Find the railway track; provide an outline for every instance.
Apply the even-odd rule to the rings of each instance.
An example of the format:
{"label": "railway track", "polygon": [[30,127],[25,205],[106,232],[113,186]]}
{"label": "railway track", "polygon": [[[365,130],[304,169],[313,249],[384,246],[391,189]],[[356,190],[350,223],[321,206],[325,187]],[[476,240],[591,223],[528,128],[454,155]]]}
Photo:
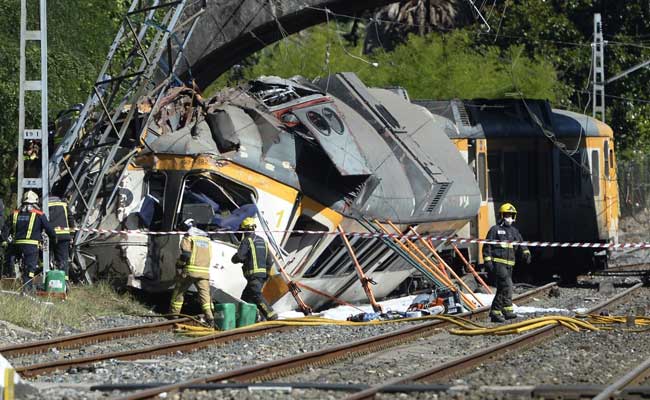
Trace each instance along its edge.
{"label": "railway track", "polygon": [[51,372],[90,365],[97,362],[113,359],[120,360],[134,360],[150,358],[161,355],[172,354],[178,352],[189,352],[212,346],[271,333],[294,329],[290,326],[254,326],[250,328],[221,332],[211,335],[175,342],[168,343],[131,350],[104,353],[77,358],[65,359],[28,365],[15,368],[16,372],[25,377],[33,377]]}
{"label": "railway track", "polygon": [[63,336],[44,340],[11,345],[0,347],[0,354],[6,357],[15,357],[33,354],[43,353],[55,349],[66,349],[75,348],[86,345],[123,338],[158,333],[156,332],[172,331],[176,323],[189,323],[193,320],[189,318],[180,318],[180,319],[157,322],[147,324],[127,326],[93,331],[72,335]]}
{"label": "railway track", "polygon": [[595,400],[604,400],[612,398],[615,394],[617,396],[627,388],[634,384],[639,384],[647,380],[650,376],[650,358],[649,358],[608,386],[592,398]]}
{"label": "railway track", "polygon": [[[559,324],[538,329],[516,337],[512,339],[489,347],[465,356],[448,361],[429,369],[424,370],[411,375],[400,377],[364,390],[347,398],[347,400],[373,399],[377,393],[382,392],[386,387],[411,382],[425,382],[435,379],[451,376],[481,364],[490,359],[498,357],[510,352],[532,346],[542,341],[548,340],[560,334],[564,329]],[[589,309],[586,313],[596,313],[613,306],[631,297],[643,284],[638,284]]]}
{"label": "railway track", "polygon": [[[174,384],[166,385],[137,392],[122,398],[122,400],[151,398],[163,392],[176,391],[192,385],[202,384],[227,380],[241,382],[267,379],[277,376],[282,376],[296,372],[308,366],[330,363],[356,355],[378,351],[414,340],[420,337],[426,336],[439,329],[449,325],[446,321],[435,320],[430,322],[426,322],[384,334],[333,347],[255,365]],[[554,287],[556,283],[551,283],[514,297],[515,301],[522,303]],[[473,319],[485,317],[490,309],[486,307],[482,307],[471,312],[460,314],[466,318]]]}

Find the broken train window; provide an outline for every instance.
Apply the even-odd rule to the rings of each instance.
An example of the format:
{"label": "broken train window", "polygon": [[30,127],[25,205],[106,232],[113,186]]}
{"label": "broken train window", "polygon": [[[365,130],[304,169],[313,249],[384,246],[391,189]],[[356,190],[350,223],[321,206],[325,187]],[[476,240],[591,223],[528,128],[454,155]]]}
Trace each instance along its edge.
{"label": "broken train window", "polygon": [[163,172],[150,172],[146,178],[146,194],[142,200],[138,214],[141,227],[154,231],[161,231],[164,212],[164,195],[167,177]]}
{"label": "broken train window", "polygon": [[[198,228],[209,230],[219,229],[234,230],[238,228],[245,211],[250,211],[252,205],[255,201],[254,193],[249,189],[215,174],[203,173],[190,175],[184,180],[182,199],[178,209],[176,221],[177,227],[188,218],[193,218]],[[223,234],[212,238],[214,239],[232,243],[238,243],[232,235]]]}

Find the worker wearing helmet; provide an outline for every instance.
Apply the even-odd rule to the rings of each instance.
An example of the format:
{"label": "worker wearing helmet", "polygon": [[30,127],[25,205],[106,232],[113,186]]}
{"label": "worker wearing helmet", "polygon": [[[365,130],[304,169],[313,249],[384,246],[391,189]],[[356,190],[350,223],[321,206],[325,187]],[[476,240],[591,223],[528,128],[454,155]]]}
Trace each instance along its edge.
{"label": "worker wearing helmet", "polygon": [[267,320],[276,320],[278,316],[263,296],[262,289],[268,277],[270,268],[273,261],[266,241],[261,237],[256,235],[254,231],[256,227],[255,219],[251,217],[247,217],[242,222],[240,226],[242,231],[246,231],[237,252],[232,258],[232,263],[243,263],[243,271],[244,275],[247,280],[247,284],[242,294],[241,298],[243,301],[256,304],[258,309],[263,317]]}
{"label": "worker wearing helmet", "polygon": [[50,220],[50,224],[53,226],[57,236],[57,241],[55,245],[51,246],[54,252],[54,257],[57,268],[64,271],[66,283],[69,281],[69,253],[73,223],[72,215],[69,211],[67,202],[56,196],[50,196],[48,203]]}
{"label": "worker wearing helmet", "polygon": [[[513,312],[512,297],[513,291],[512,270],[516,262],[516,255],[520,254],[528,265],[531,261],[531,254],[527,247],[508,243],[490,244],[485,243],[482,248],[484,264],[488,270],[493,273],[496,278],[496,294],[493,300],[490,312],[492,322],[503,322],[507,319],[513,319],[518,316]],[[516,219],[517,211],[511,203],[504,203],[499,210],[499,222],[488,230],[487,240],[508,242],[517,241],[523,241],[521,234],[513,224]]]}
{"label": "worker wearing helmet", "polygon": [[214,322],[213,309],[210,294],[209,275],[209,269],[212,255],[210,240],[206,232],[194,227],[195,223],[193,219],[189,218],[184,221],[184,225],[187,231],[181,241],[181,254],[176,264],[177,268],[176,282],[171,300],[170,313],[175,314],[180,313],[184,303],[184,294],[193,283],[197,289],[201,306],[205,316],[206,322],[209,326],[214,326]]}
{"label": "worker wearing helmet", "polygon": [[42,231],[45,230],[50,239],[56,242],[56,232],[52,229],[46,216],[38,207],[39,198],[37,194],[31,190],[25,192],[21,207],[13,212],[11,220],[11,233],[17,256],[22,258],[23,264],[22,276],[23,280],[23,289],[26,293],[32,291],[33,287],[32,281],[34,278],[37,270],[39,257],[39,245],[42,240]]}

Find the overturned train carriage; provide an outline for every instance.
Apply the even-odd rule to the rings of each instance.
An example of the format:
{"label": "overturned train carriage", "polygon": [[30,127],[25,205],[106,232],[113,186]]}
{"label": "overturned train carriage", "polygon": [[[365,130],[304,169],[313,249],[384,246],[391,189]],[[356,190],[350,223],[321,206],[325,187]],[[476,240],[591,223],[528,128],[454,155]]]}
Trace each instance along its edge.
{"label": "overturned train carriage", "polygon": [[[259,227],[294,279],[349,302],[366,298],[340,235],[333,234],[339,225],[346,231],[375,231],[378,223],[393,223],[402,232],[414,225],[421,234],[452,235],[476,215],[481,197],[473,174],[444,131],[454,124],[446,118],[435,115],[388,90],[368,88],[352,73],[341,73],[313,82],[266,77],[252,82],[246,87],[225,90],[208,100],[199,100],[195,94],[180,88],[170,90],[143,137],[137,139],[144,145],[125,169],[113,171],[119,194],[111,198],[109,189],[100,201],[105,202],[104,211],[89,220],[89,226],[110,229],[141,230],[160,233],[177,230],[181,222],[190,216],[208,231],[236,229],[243,216],[255,212]],[[173,283],[180,236],[171,234],[150,235],[135,232],[90,237],[79,246],[79,257],[91,276],[128,276],[128,285],[152,291],[168,290]],[[379,239],[352,237],[350,242],[364,270],[375,281],[374,292],[379,297],[386,296],[414,271],[411,265]],[[216,295],[240,296],[245,284],[240,265],[233,265],[230,260],[238,245],[238,235],[218,232],[211,235],[213,246],[212,285]],[[280,310],[296,307],[284,281],[277,275],[265,287],[265,295]],[[316,308],[330,301],[313,293],[303,292],[304,301]],[[128,139],[124,141],[124,154],[131,150]],[[316,234],[291,232],[305,229]]]}
{"label": "overturned train carriage", "polygon": [[[519,213],[516,224],[527,241],[581,242],[600,243],[617,242],[619,203],[612,128],[589,116],[551,108],[549,101],[499,99],[490,100],[414,101],[435,114],[451,119],[458,128],[447,132],[474,171],[481,191],[481,205],[478,215],[458,234],[485,237],[488,228],[496,222],[498,207],[505,202],[514,203]],[[530,267],[518,266],[515,271],[523,276],[559,274],[568,279],[583,271],[606,266],[607,255],[605,250],[532,248],[534,263]],[[482,262],[478,246],[468,246],[468,252],[473,261]]]}

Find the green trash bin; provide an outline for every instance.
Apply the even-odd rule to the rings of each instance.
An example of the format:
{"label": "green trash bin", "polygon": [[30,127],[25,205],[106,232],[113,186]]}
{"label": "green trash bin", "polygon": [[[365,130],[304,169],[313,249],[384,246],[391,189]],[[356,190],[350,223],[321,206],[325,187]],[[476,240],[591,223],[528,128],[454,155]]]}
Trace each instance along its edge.
{"label": "green trash bin", "polygon": [[237,327],[242,327],[254,324],[256,322],[257,314],[257,305],[244,302],[238,303],[238,308]]}
{"label": "green trash bin", "polygon": [[215,303],[214,306],[214,315],[216,327],[220,330],[225,330],[234,329],[236,326],[236,308],[235,304],[231,303]]}
{"label": "green trash bin", "polygon": [[46,273],[45,282],[45,289],[47,293],[54,294],[64,295],[66,290],[66,286],[65,275],[64,271],[56,270],[51,270]]}

